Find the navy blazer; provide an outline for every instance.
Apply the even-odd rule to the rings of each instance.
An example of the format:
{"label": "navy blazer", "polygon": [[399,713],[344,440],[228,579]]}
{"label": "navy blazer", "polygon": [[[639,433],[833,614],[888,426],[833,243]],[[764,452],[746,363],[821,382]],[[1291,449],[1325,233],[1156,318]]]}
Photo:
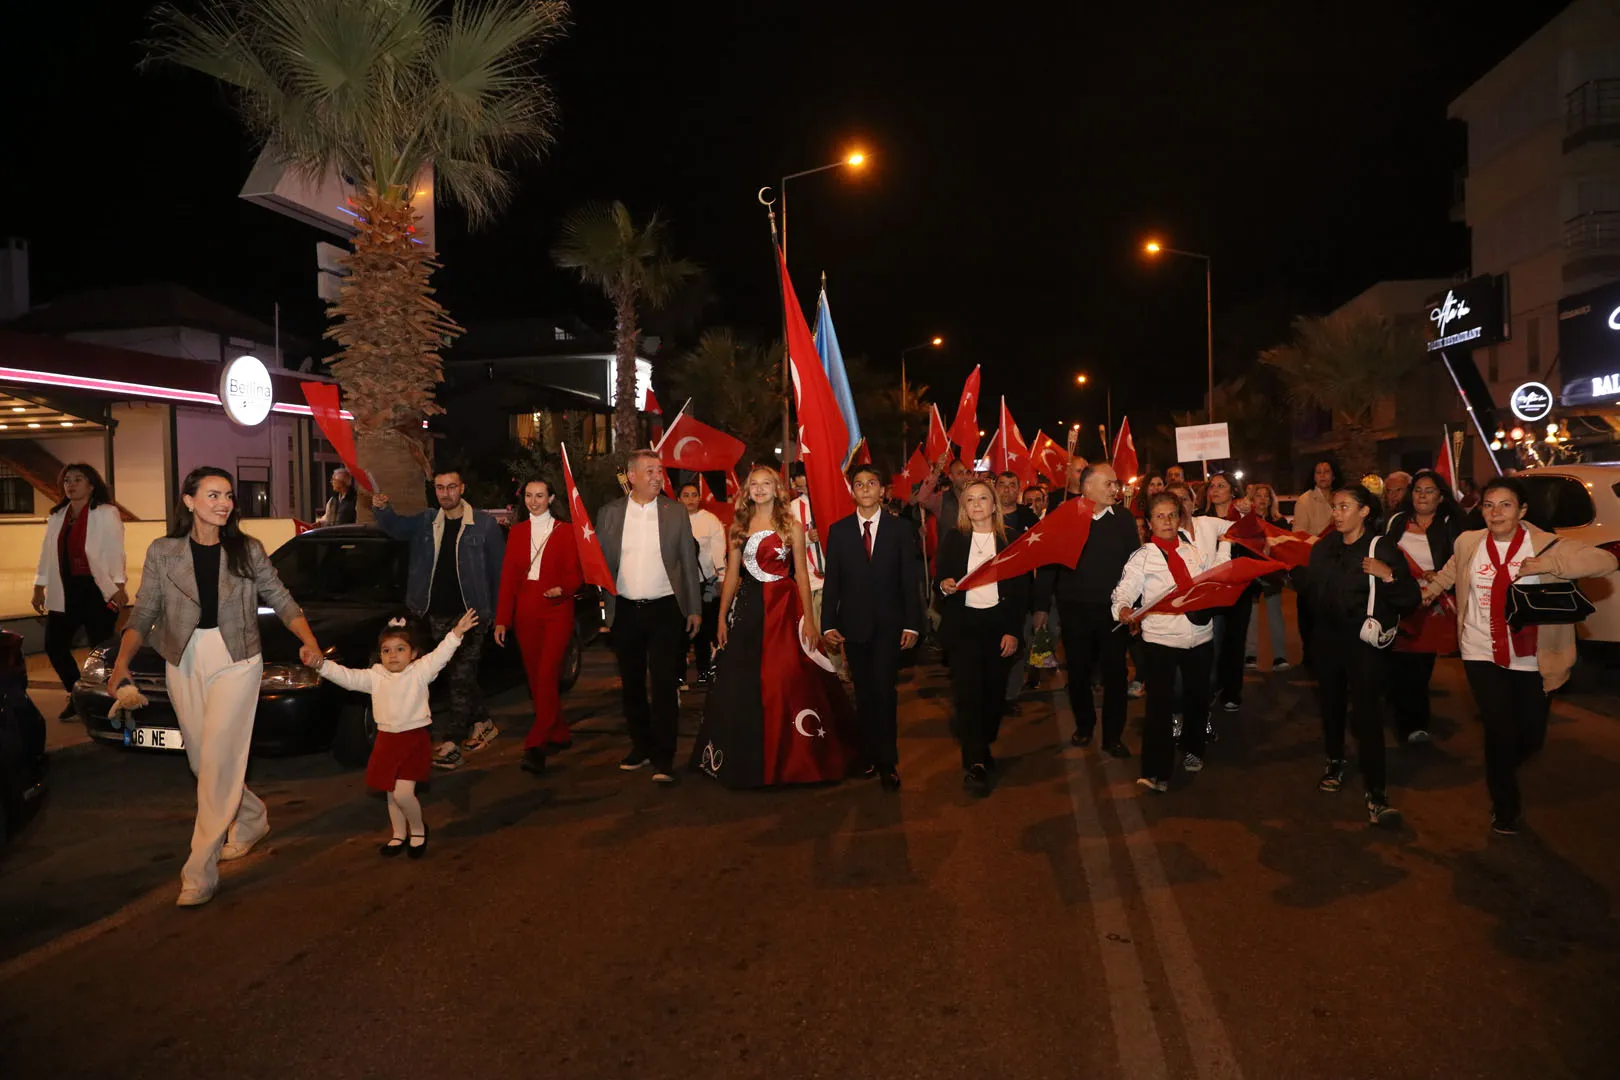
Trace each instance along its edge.
{"label": "navy blazer", "polygon": [[837,630],[849,641],[860,643],[870,641],[882,634],[893,634],[897,643],[900,632],[908,629],[921,635],[926,628],[921,597],[921,557],[916,529],[907,521],[885,511],[876,530],[872,557],[867,559],[857,511],[835,522],[823,532],[826,571],[822,599],[821,630]]}

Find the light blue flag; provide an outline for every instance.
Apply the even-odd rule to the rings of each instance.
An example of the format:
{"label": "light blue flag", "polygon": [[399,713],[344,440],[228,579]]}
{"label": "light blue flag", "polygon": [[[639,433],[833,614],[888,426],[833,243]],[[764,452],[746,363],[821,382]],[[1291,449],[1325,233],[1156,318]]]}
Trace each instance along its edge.
{"label": "light blue flag", "polygon": [[860,443],[862,436],[853,398],[841,351],[832,322],[827,294],[824,286],[819,296],[815,337],[816,348],[845,422],[849,437],[846,459]]}

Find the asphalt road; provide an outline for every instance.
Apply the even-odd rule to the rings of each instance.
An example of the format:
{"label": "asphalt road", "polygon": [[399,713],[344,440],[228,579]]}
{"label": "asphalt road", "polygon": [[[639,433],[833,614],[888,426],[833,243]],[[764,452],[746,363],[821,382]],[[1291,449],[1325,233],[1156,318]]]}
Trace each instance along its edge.
{"label": "asphalt road", "polygon": [[[692,774],[671,791],[614,768],[625,747],[605,653],[597,653],[567,704],[579,738],[543,780],[518,770],[523,700],[503,701],[504,737],[425,795],[431,853],[421,862],[377,858],[387,817],[360,777],[320,757],[254,762],[251,782],[269,805],[274,833],[258,853],[227,868],[219,897],[201,910],[172,906],[192,820],[184,758],[92,748],[56,760],[49,806],[0,862],[0,1075],[23,1077],[848,1077],[1547,1078],[1620,1076],[1620,930],[1613,899],[1620,886],[1620,677],[1590,668],[1556,706],[1548,749],[1526,774],[1528,832],[1513,840],[1488,837],[1478,730],[1456,660],[1439,667],[1435,746],[1391,751],[1393,796],[1408,822],[1396,833],[1368,829],[1356,791],[1317,793],[1320,752],[1310,688],[1301,672],[1252,675],[1243,712],[1224,719],[1206,771],[1161,796],[1138,796],[1135,764],[1066,749],[1071,722],[1062,694],[1027,695],[1002,734],[1003,781],[984,802],[962,794],[943,671],[928,665],[907,673],[899,797],[866,783],[736,794]],[[687,695],[685,731],[694,728],[702,696]]]}

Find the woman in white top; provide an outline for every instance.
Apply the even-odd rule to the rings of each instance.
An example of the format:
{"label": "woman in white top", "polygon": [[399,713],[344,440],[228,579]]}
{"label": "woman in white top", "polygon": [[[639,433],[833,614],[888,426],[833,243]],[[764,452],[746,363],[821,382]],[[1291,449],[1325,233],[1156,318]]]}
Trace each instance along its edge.
{"label": "woman in white top", "polygon": [[[65,465],[58,477],[63,496],[48,516],[32,598],[33,609],[46,616],[45,651],[62,685],[70,693],[80,674],[71,649],[79,627],[85,627],[89,646],[99,646],[113,635],[119,613],[127,603],[123,521],[104,481],[92,466],[79,463]],[[70,721],[74,716],[71,700],[58,718]]]}
{"label": "woman in white top", "polygon": [[1466,675],[1484,727],[1486,778],[1492,805],[1492,832],[1508,836],[1518,832],[1521,804],[1516,772],[1545,742],[1549,707],[1548,694],[1565,684],[1575,659],[1575,627],[1571,625],[1525,626],[1515,633],[1506,621],[1506,597],[1512,583],[1536,584],[1543,578],[1574,580],[1616,572],[1616,556],[1580,541],[1553,536],[1523,521],[1529,492],[1520,480],[1502,477],[1485,484],[1479,504],[1487,529],[1465,532],[1457,540],[1454,554],[1422,589],[1426,602],[1455,587],[1459,621],[1459,646]]}
{"label": "woman in white top", "polygon": [[321,676],[349,690],[369,694],[377,733],[366,771],[367,787],[386,792],[392,837],[379,848],[381,856],[392,857],[406,851],[412,859],[425,855],[428,833],[415,790],[416,784],[429,779],[432,767],[431,718],[428,687],[448,663],[464,637],[478,623],[476,611],[469,609],[431,652],[420,654],[422,632],[406,617],[392,618],[379,635],[379,662],[364,670],[355,670],[325,659],[318,668]]}
{"label": "woman in white top", "polygon": [[[1132,631],[1142,633],[1147,712],[1142,748],[1142,776],[1137,782],[1149,791],[1168,791],[1176,747],[1172,716],[1176,676],[1181,675],[1183,727],[1183,768],[1190,773],[1202,770],[1214,636],[1207,611],[1191,615],[1149,614]],[[1149,543],[1132,554],[1112,595],[1112,608],[1123,623],[1139,608],[1151,607],[1175,588],[1230,558],[1230,548],[1223,544],[1210,555],[1179,531],[1183,510],[1173,485],[1164,493],[1151,498],[1148,505]]]}
{"label": "woman in white top", "polygon": [[977,480],[965,486],[960,496],[957,525],[942,536],[935,563],[942,600],[940,634],[949,659],[956,715],[953,727],[961,746],[965,790],[978,796],[988,795],[994,763],[992,750],[1005,708],[1005,689],[1015,656],[1021,644],[1025,617],[1030,608],[1031,582],[1027,574],[963,590],[957,584],[1009,545],[1002,512],[992,486]]}

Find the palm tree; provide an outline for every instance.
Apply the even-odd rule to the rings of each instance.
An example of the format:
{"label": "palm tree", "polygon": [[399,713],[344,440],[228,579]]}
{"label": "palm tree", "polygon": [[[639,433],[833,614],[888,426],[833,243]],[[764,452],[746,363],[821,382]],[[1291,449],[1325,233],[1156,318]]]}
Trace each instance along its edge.
{"label": "palm tree", "polygon": [[1335,428],[1342,433],[1341,463],[1347,476],[1360,476],[1377,468],[1377,439],[1373,433],[1372,414],[1378,400],[1396,393],[1402,382],[1424,358],[1423,335],[1416,326],[1376,314],[1336,314],[1318,318],[1296,317],[1291,341],[1260,353],[1259,361],[1279,370],[1296,407],[1325,409],[1332,414]]}
{"label": "palm tree", "polygon": [[680,285],[700,272],[693,262],[672,258],[666,247],[666,224],[655,214],[638,229],[623,202],[587,204],[570,215],[563,223],[561,236],[552,253],[558,267],[577,270],[583,282],[601,288],[616,309],[615,352],[617,361],[614,430],[616,448],[623,453],[639,442],[635,390],[636,349],[639,337],[638,305],[644,302],[656,307],[666,302]]}
{"label": "palm tree", "polygon": [[783,355],[780,341],[764,347],[739,340],[729,327],[704,331],[696,347],[679,357],[669,379],[680,400],[691,399],[698,407],[693,410],[696,418],[718,427],[744,442],[748,453],[741,465],[772,460],[779,435],[780,398],[776,386]]}
{"label": "palm tree", "polygon": [[433,297],[434,254],[413,238],[420,181],[427,177],[478,226],[507,204],[515,187],[511,163],[539,157],[552,138],[554,99],[534,66],[542,48],[561,35],[569,11],[564,0],[482,0],[445,5],[434,0],[203,0],[195,15],[164,4],[154,12],[149,59],[181,65],[214,77],[229,89],[250,135],[298,174],[318,183],[340,174],[354,189],[349,201],[358,223],[339,299],[328,310],[339,351],[332,365],[355,419],[359,459],[404,512],[426,505],[422,475],[430,469],[430,449],[422,430],[425,418],[441,412],[434,391],[442,376],[440,349],[462,331]]}

